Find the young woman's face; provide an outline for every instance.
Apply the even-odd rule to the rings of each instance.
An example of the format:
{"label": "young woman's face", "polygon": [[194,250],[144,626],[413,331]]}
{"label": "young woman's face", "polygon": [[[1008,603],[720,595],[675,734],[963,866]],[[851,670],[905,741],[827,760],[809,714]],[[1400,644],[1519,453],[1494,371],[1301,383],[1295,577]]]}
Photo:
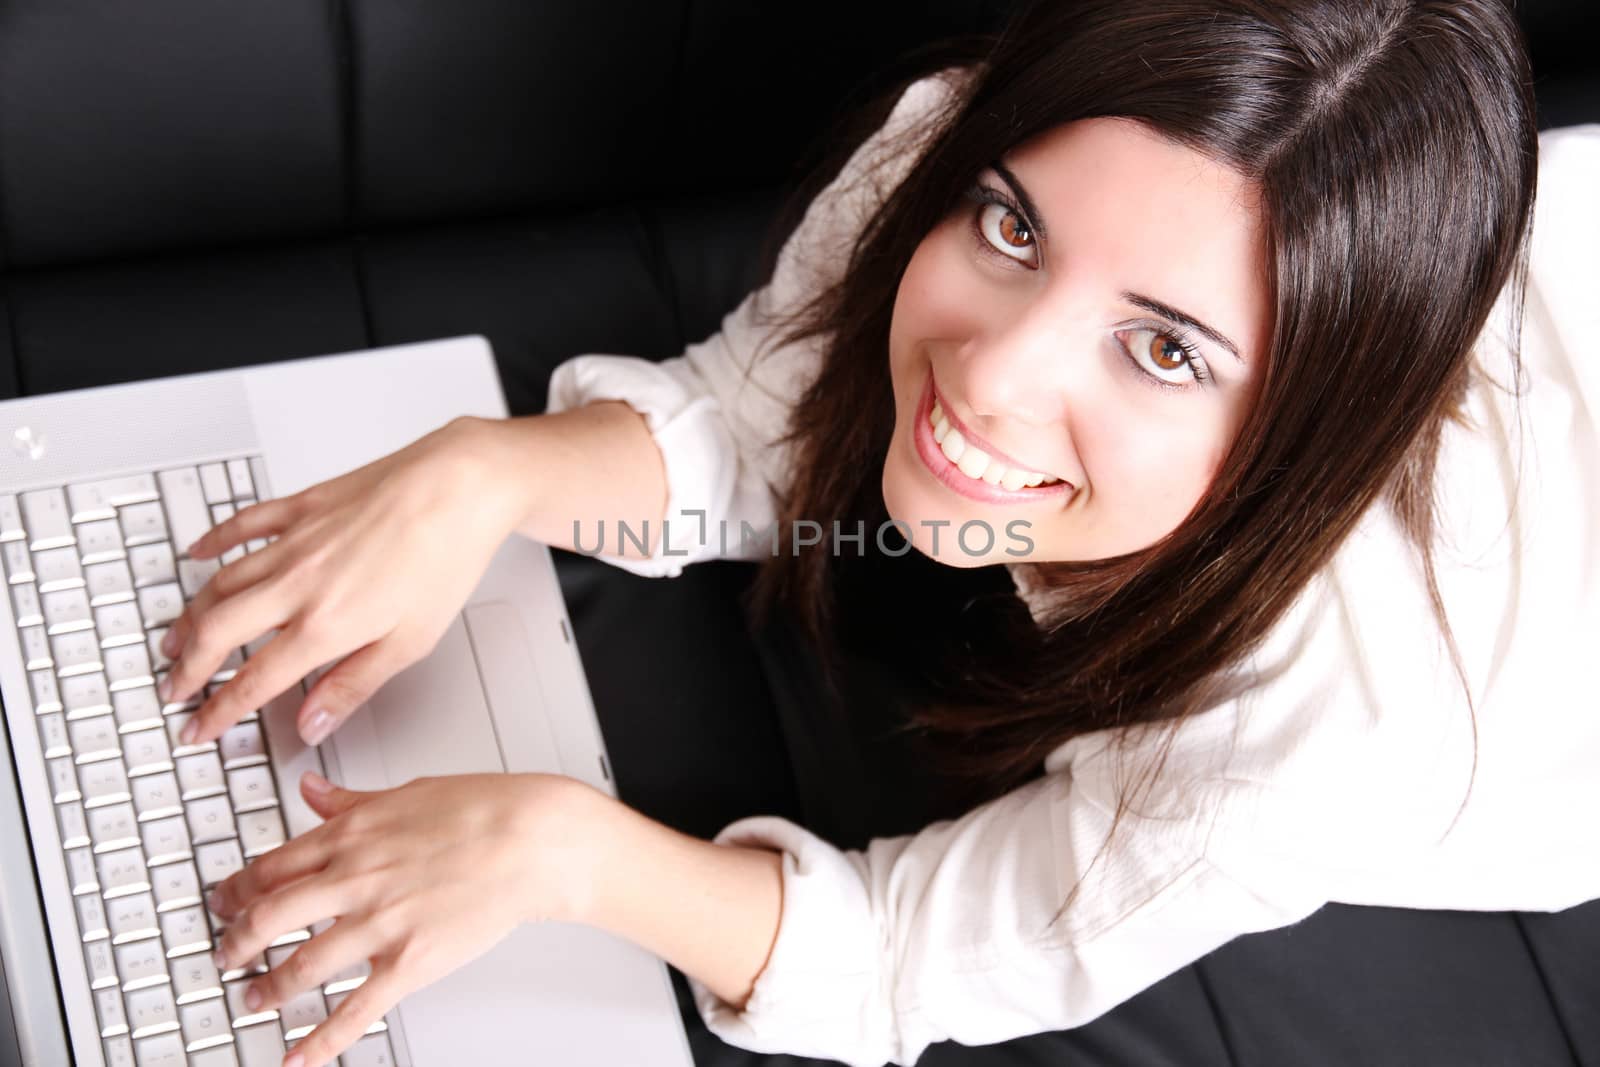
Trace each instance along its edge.
{"label": "young woman's face", "polygon": [[901,279],[893,314],[889,349],[897,419],[882,478],[886,506],[920,551],[952,566],[1101,559],[1148,547],[1175,529],[1202,498],[1253,401],[1273,323],[1264,231],[1252,188],[1240,175],[1129,120],[1099,118],[1071,123],[1027,142],[980,175],[974,192],[921,242]]}

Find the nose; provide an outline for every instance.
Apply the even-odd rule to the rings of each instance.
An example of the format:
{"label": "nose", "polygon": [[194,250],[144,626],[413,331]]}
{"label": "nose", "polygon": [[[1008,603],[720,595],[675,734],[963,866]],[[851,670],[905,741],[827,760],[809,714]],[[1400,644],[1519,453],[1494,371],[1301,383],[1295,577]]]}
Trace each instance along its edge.
{"label": "nose", "polygon": [[1037,300],[1024,308],[1012,306],[979,318],[973,333],[957,352],[957,380],[948,387],[968,405],[971,416],[984,423],[973,429],[1000,431],[1008,422],[1034,428],[1064,424],[1072,407],[1094,401],[1096,361],[1092,357],[1103,331],[1081,307],[1075,311],[1069,301],[1058,296],[1054,301]]}

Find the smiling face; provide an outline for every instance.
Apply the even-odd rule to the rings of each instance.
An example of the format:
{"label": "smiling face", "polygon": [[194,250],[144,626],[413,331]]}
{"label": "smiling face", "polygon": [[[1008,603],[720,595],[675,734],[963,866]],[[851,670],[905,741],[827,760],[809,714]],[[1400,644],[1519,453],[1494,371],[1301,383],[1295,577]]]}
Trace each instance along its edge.
{"label": "smiling face", "polygon": [[889,355],[897,415],[881,486],[889,515],[909,527],[914,546],[939,562],[966,567],[1005,562],[1103,559],[1148,547],[1175,529],[1203,497],[1254,400],[1273,323],[1264,229],[1253,188],[1237,173],[1130,120],[1099,117],[1067,124],[1025,143],[979,175],[973,191],[920,243],[900,281],[891,326]]}

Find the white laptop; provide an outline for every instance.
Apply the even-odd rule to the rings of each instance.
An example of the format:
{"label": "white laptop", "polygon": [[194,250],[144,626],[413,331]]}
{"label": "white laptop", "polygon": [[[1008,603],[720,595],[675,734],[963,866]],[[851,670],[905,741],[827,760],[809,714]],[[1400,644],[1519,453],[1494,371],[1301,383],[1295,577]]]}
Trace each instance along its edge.
{"label": "white laptop", "polygon": [[[11,759],[0,777],[0,1012],[10,1011],[11,1042],[0,1025],[0,1064],[169,1065],[278,1067],[285,1050],[364,977],[359,968],[262,1017],[243,1008],[244,969],[219,975],[210,967],[211,926],[200,900],[204,888],[283,839],[316,824],[297,787],[306,767],[354,789],[386,788],[422,775],[492,771],[564,773],[615,795],[595,713],[547,547],[514,534],[500,549],[467,604],[429,657],[397,676],[317,749],[303,747],[293,721],[305,691],[299,685],[210,746],[181,746],[175,728],[186,710],[161,706],[152,689],[166,664],[157,647],[165,626],[211,572],[180,554],[197,534],[250,501],[293,493],[396,450],[461,414],[504,418],[506,409],[488,342],[470,337],[0,402],[0,542],[7,595],[0,597],[0,680]],[[524,924],[487,955],[406,998],[342,1058],[346,1067],[522,1063],[688,1067],[692,1061],[665,964],[630,943],[586,926]],[[270,949],[258,967],[280,962],[295,944]],[[217,676],[219,685],[253,648],[247,645]]]}

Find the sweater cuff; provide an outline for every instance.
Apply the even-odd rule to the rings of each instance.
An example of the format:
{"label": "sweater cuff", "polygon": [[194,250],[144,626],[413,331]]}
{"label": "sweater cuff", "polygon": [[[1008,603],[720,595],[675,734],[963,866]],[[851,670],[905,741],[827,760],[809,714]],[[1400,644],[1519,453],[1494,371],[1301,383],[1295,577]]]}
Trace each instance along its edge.
{"label": "sweater cuff", "polygon": [[779,929],[770,956],[741,1013],[693,978],[688,978],[696,1006],[710,1031],[729,1043],[752,1051],[838,1058],[840,1048],[851,1049],[850,1067],[880,1067],[893,1055],[888,1034],[868,1022],[885,1018],[883,960],[889,950],[889,931],[878,929],[868,900],[866,860],[860,852],[840,850],[789,821],[775,816],[758,816],[733,822],[714,838],[714,843],[782,851],[783,898]]}
{"label": "sweater cuff", "polygon": [[[719,403],[697,380],[696,372],[681,357],[655,362],[637,357],[613,355],[581,355],[557,365],[549,381],[546,413],[565,411],[603,400],[621,400],[644,417],[662,457],[667,483],[666,536],[662,538],[653,518],[640,516],[604,516],[604,550],[597,556],[608,564],[645,577],[677,577],[686,565],[718,556],[718,539],[709,533],[713,517],[724,515],[733,492],[734,469],[728,458],[736,453],[734,442],[720,415]],[[653,548],[650,557],[624,559],[608,554],[624,543],[617,523],[625,521],[632,535]],[[584,530],[583,542],[593,544],[600,540],[600,531]]]}

